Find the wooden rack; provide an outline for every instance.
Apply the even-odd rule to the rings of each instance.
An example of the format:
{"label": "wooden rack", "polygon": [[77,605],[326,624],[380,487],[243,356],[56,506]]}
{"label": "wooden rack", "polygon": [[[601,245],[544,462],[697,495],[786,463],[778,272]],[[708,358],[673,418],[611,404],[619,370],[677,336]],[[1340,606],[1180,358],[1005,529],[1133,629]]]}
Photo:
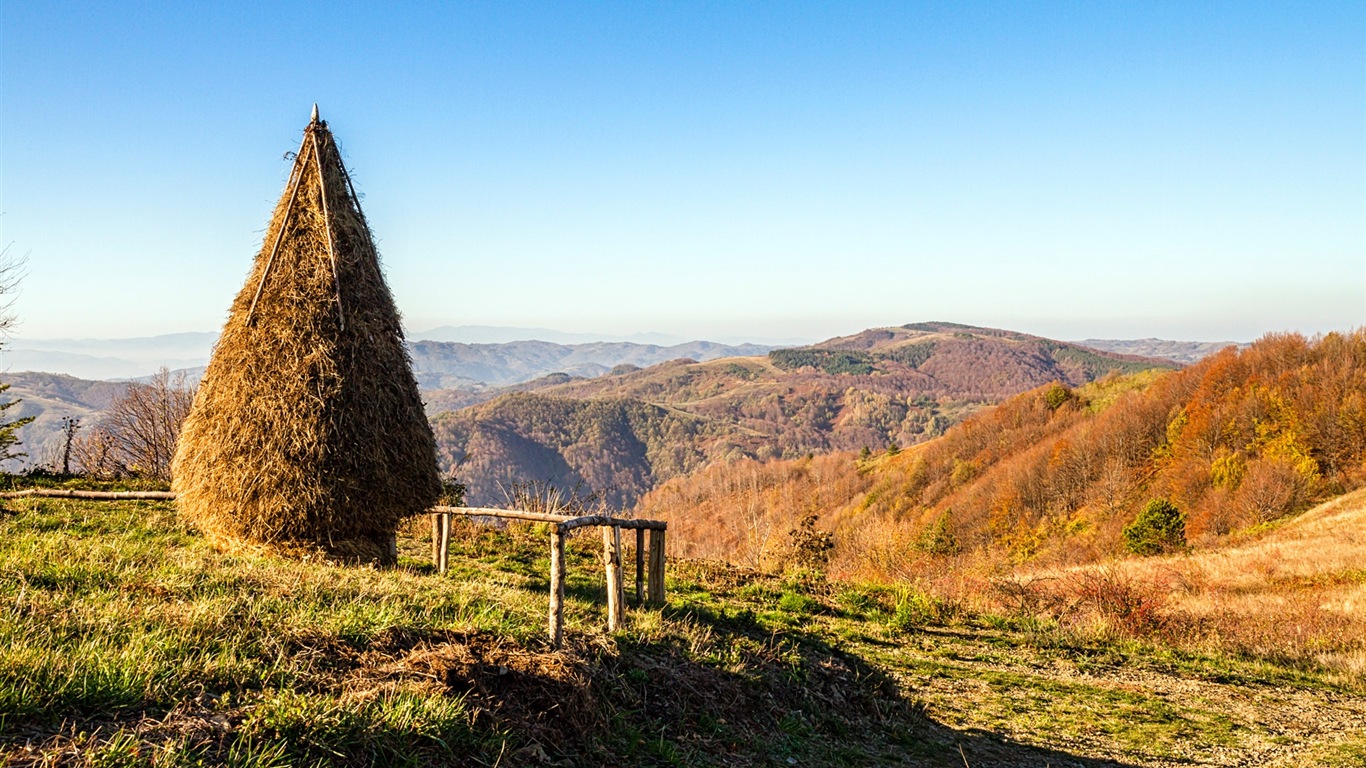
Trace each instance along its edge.
{"label": "wooden rack", "polygon": [[665,601],[664,573],[667,524],[661,521],[618,518],[599,515],[569,516],[490,508],[441,506],[432,508],[433,542],[433,559],[440,573],[447,571],[451,520],[453,515],[545,523],[550,525],[550,592],[548,618],[548,634],[551,645],[557,648],[562,645],[565,571],[565,538],[570,531],[585,527],[602,527],[607,588],[608,630],[614,631],[624,625],[624,588],[621,529],[635,530],[635,600],[637,604],[662,605]]}

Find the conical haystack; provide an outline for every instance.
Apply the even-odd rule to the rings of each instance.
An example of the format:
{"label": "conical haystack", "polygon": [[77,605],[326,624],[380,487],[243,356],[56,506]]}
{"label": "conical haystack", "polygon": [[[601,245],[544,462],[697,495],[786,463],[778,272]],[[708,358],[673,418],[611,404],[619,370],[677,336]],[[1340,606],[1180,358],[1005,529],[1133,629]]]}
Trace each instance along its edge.
{"label": "conical haystack", "polygon": [[353,560],[388,560],[389,544],[400,519],[420,513],[435,503],[441,491],[434,442],[403,341],[399,315],[381,273],[373,240],[332,136],[315,111],[247,282],[236,298],[180,436],[172,471],[180,514],[222,546],[267,545],[287,549],[317,545],[334,555]]}

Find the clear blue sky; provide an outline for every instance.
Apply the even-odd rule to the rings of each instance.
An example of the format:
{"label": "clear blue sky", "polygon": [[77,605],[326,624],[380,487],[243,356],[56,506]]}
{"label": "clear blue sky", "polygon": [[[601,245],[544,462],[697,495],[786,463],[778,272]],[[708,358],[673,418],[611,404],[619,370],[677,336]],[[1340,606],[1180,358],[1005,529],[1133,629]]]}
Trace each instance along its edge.
{"label": "clear blue sky", "polygon": [[23,337],[106,337],[217,329],[245,277],[314,101],[342,143],[410,331],[445,324],[515,325],[616,333],[657,331],[692,337],[824,336],[929,319],[999,326],[1068,339],[1088,336],[1247,340],[1273,330],[1325,331],[1366,325],[1366,4],[1352,3],[501,3],[55,3],[0,0],[0,242],[29,261],[17,307]]}

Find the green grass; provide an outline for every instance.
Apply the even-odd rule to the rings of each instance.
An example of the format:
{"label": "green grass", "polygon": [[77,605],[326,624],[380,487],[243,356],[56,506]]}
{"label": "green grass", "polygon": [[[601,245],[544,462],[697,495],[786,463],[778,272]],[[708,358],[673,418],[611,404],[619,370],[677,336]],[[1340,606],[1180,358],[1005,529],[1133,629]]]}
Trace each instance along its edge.
{"label": "green grass", "polygon": [[[539,765],[542,757],[567,765],[960,765],[959,746],[969,755],[1004,756],[1020,764],[1071,763],[1121,754],[1126,764],[1210,759],[1281,739],[1228,704],[1255,695],[1265,708],[1303,711],[1305,696],[1359,702],[1361,695],[1305,670],[1287,670],[1263,661],[1201,656],[1017,617],[975,616],[915,588],[833,583],[813,571],[766,574],[686,561],[670,562],[669,604],[661,609],[631,608],[627,629],[606,634],[597,536],[577,535],[568,546],[567,649],[556,652],[545,646],[547,530],[532,524],[501,530],[458,524],[447,575],[432,572],[422,524],[401,538],[400,568],[381,570],[216,551],[177,521],[170,503],[36,500],[11,501],[0,521],[0,763],[133,766],[436,765]],[[1350,765],[1362,742],[1341,736],[1294,747],[1326,764]]]}

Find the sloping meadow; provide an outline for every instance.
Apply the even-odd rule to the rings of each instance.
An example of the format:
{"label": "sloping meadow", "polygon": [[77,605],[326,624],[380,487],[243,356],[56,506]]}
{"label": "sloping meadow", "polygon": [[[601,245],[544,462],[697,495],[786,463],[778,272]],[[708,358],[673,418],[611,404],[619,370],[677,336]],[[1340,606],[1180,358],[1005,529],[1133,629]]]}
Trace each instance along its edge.
{"label": "sloping meadow", "polygon": [[[856,658],[801,638],[782,639],[755,627],[716,625],[665,611],[633,611],[631,632],[603,635],[602,587],[593,536],[571,542],[567,650],[551,652],[544,640],[546,581],[545,531],[533,526],[497,532],[468,525],[457,533],[452,573],[438,578],[424,560],[427,543],[404,534],[401,567],[385,570],[217,551],[178,521],[170,503],[14,501],[0,519],[0,598],[8,608],[0,619],[0,763],[8,765],[397,765],[534,765],[552,759],[585,766],[628,759],[650,762],[715,762],[721,754],[829,754],[839,735],[875,727],[887,734],[866,749],[889,750],[920,721],[917,712],[894,684]],[[779,728],[786,717],[804,726]]]}

